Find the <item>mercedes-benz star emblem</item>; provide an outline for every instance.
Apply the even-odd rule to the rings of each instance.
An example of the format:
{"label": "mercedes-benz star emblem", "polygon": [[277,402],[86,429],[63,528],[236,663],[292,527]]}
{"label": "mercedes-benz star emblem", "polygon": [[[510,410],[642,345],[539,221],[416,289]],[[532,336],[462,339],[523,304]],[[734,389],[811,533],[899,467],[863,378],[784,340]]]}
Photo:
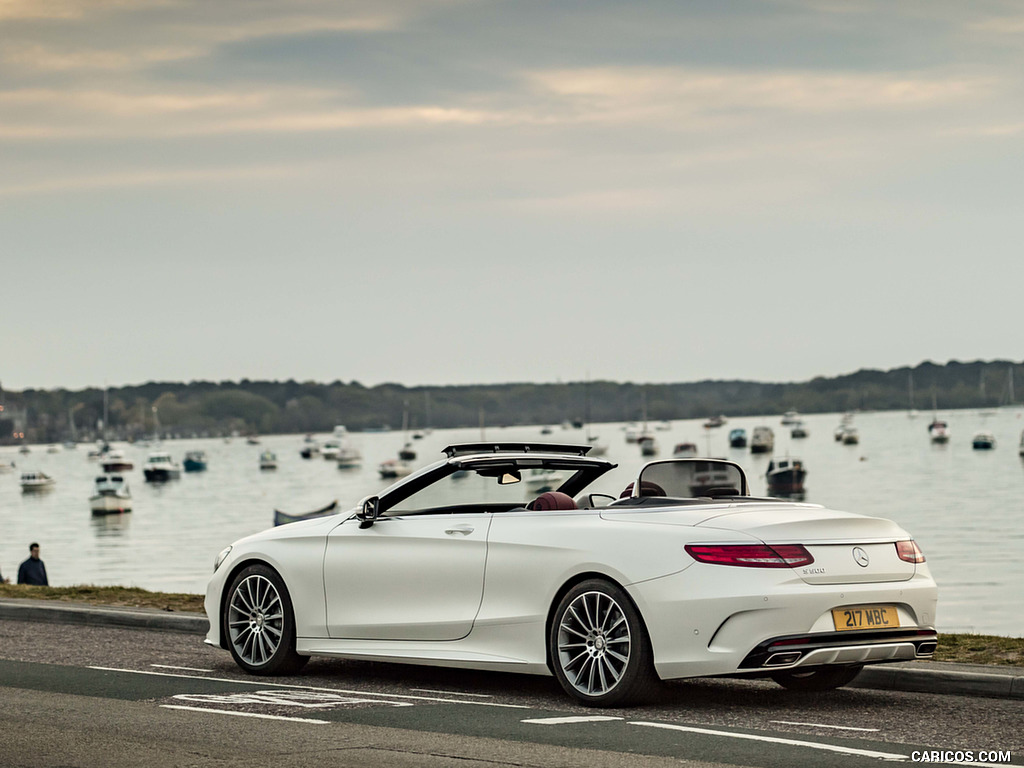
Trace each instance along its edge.
{"label": "mercedes-benz star emblem", "polygon": [[866,551],[860,547],[855,547],[852,551],[853,557],[859,566],[866,567],[869,565],[869,557]]}

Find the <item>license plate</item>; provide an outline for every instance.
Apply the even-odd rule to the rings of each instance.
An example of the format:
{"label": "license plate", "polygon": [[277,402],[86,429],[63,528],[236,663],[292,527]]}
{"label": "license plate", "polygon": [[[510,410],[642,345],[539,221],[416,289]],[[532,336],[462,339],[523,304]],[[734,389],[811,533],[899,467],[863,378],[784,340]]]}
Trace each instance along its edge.
{"label": "license plate", "polygon": [[900,627],[897,608],[889,605],[879,605],[877,606],[869,606],[849,607],[831,610],[836,631],[894,628]]}

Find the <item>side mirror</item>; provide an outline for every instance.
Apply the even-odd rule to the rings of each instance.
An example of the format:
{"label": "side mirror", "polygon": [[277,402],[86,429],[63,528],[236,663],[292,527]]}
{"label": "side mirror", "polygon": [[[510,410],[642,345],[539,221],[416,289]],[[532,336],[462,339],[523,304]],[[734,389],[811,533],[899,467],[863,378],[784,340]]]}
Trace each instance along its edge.
{"label": "side mirror", "polygon": [[357,513],[357,517],[360,521],[359,529],[365,529],[371,527],[377,518],[379,513],[379,497],[372,496],[365,499],[362,503],[361,511]]}

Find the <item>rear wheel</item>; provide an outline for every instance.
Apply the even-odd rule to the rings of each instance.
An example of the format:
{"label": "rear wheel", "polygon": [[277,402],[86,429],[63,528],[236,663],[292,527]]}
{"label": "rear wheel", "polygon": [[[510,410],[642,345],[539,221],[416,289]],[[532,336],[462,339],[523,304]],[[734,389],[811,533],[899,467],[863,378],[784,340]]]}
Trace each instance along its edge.
{"label": "rear wheel", "polygon": [[853,681],[863,668],[862,664],[853,666],[825,667],[807,671],[796,670],[774,673],[771,678],[780,685],[790,690],[807,691],[824,691],[839,688]]}
{"label": "rear wheel", "polygon": [[565,691],[585,705],[599,707],[623,706],[652,697],[659,684],[653,665],[653,657],[647,632],[639,615],[628,596],[621,588],[605,580],[592,579],[576,585],[562,599],[556,608],[549,635],[549,650],[553,671]]}
{"label": "rear wheel", "polygon": [[243,670],[255,675],[281,675],[297,672],[309,659],[296,653],[295,624],[292,604],[283,580],[277,572],[265,565],[253,564],[240,571],[232,581],[224,604],[222,620],[224,632],[233,658]]}

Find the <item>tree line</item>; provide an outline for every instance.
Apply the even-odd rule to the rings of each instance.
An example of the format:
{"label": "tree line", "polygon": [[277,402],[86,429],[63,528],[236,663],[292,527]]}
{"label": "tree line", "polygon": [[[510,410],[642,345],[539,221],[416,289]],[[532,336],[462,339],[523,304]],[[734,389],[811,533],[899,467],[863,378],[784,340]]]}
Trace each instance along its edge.
{"label": "tree line", "polygon": [[477,426],[482,418],[487,425],[554,424],[564,421],[606,422],[640,420],[644,414],[652,421],[697,418],[720,414],[732,416],[781,413],[791,409],[806,413],[858,410],[932,409],[983,408],[1013,404],[1015,379],[1024,390],[1024,363],[1005,361],[951,362],[941,365],[930,362],[885,371],[865,369],[846,375],[793,383],[767,383],[738,380],[709,380],[687,383],[645,384],[602,380],[547,384],[518,383],[450,386],[407,386],[391,383],[368,387],[357,382],[238,381],[173,383],[157,382],[106,389],[0,391],[0,442],[55,442],[71,439],[131,439],[154,435],[167,436],[325,432],[342,423],[354,431],[400,428],[406,421],[410,429]]}

